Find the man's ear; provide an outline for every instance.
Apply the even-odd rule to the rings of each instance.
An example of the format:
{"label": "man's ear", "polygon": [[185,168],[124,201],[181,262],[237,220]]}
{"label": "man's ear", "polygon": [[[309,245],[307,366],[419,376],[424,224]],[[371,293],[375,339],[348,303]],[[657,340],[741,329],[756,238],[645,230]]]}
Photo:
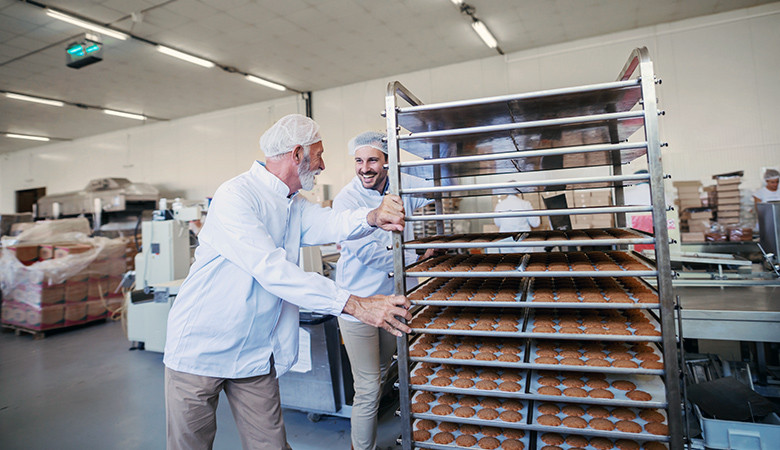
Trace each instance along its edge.
{"label": "man's ear", "polygon": [[292,156],[293,162],[297,165],[298,165],[302,162],[304,150],[302,146],[298,145],[293,149]]}

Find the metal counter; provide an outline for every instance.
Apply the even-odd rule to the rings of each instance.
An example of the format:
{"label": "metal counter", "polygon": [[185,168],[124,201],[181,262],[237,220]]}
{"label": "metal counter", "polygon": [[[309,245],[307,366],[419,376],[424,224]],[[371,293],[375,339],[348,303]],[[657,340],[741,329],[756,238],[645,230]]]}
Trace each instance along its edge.
{"label": "metal counter", "polygon": [[703,287],[676,287],[674,292],[679,296],[682,307],[683,331],[685,338],[763,342],[780,342],[780,287],[776,286]]}

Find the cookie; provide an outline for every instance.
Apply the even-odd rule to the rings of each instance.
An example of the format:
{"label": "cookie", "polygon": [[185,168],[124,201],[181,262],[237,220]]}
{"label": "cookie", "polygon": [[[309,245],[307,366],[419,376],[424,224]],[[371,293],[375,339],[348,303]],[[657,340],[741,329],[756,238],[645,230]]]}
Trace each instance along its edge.
{"label": "cookie", "polygon": [[465,406],[472,407],[479,405],[479,400],[475,397],[468,396],[464,396],[460,398],[458,402],[461,406]]}
{"label": "cookie", "polygon": [[452,433],[446,432],[441,432],[434,435],[433,440],[435,443],[440,444],[448,444],[452,443],[455,439]]}
{"label": "cookie", "polygon": [[427,377],[434,374],[434,373],[433,369],[425,367],[419,367],[412,373],[416,376],[422,376]]}
{"label": "cookie", "polygon": [[503,432],[504,436],[508,439],[522,439],[525,435],[525,431],[523,430],[518,429],[506,428]]}
{"label": "cookie", "polygon": [[595,359],[590,359],[584,362],[586,366],[597,367],[609,367],[610,363],[604,359],[597,359],[593,358]]}
{"label": "cookie", "polygon": [[432,420],[422,419],[424,420],[419,420],[415,423],[415,427],[420,430],[429,430],[435,428],[437,424],[433,421]]}
{"label": "cookie", "polygon": [[499,418],[503,421],[510,422],[517,422],[519,421],[523,418],[522,414],[519,413],[515,411],[504,411],[499,414]]}
{"label": "cookie", "polygon": [[665,421],[665,416],[656,410],[652,409],[644,409],[639,411],[639,417],[648,422],[654,422],[661,423]]}
{"label": "cookie", "polygon": [[615,426],[611,421],[604,418],[594,418],[589,421],[589,426],[594,429],[604,431],[610,431],[614,430]]}
{"label": "cookie", "polygon": [[459,429],[459,425],[457,423],[449,422],[441,422],[438,427],[441,431],[453,433]]}
{"label": "cookie", "polygon": [[542,415],[537,418],[537,422],[541,425],[548,426],[560,426],[562,422],[561,419],[554,415]]}
{"label": "cookie", "polygon": [[[498,373],[490,370],[484,370],[479,376],[480,379],[485,380],[491,381],[499,379],[500,377]],[[509,380],[512,381],[517,381],[515,380]]]}
{"label": "cookie", "polygon": [[619,420],[615,425],[617,430],[622,432],[633,433],[642,433],[642,427],[635,422],[628,420]]}
{"label": "cookie", "polygon": [[457,416],[462,418],[466,418],[474,416],[476,412],[473,408],[466,406],[461,406],[457,408],[452,412]]}
{"label": "cookie", "polygon": [[441,387],[446,386],[450,386],[451,382],[450,378],[442,377],[436,377],[438,378],[434,378],[431,382],[432,385]]}
{"label": "cookie", "polygon": [[498,357],[498,361],[505,362],[516,362],[520,361],[520,357],[514,354],[503,354]]}
{"label": "cookie", "polygon": [[616,360],[612,362],[612,367],[621,368],[629,368],[634,369],[640,367],[635,362],[628,360]]}
{"label": "cookie", "polygon": [[648,361],[644,361],[640,364],[642,368],[653,370],[660,370],[664,368],[664,364],[659,361],[655,361],[649,360]]}
{"label": "cookie", "polygon": [[501,450],[524,450],[525,446],[521,441],[514,439],[505,439],[501,444]]}
{"label": "cookie", "polygon": [[566,378],[560,383],[567,387],[580,388],[581,388],[585,386],[585,382],[578,378],[568,377],[570,378]]}
{"label": "cookie", "polygon": [[610,385],[609,383],[604,380],[600,379],[589,379],[586,383],[587,386],[593,389],[607,389]]}
{"label": "cookie", "polygon": [[588,396],[592,398],[613,399],[615,395],[611,392],[605,389],[594,389],[589,392],[588,391]]}
{"label": "cookie", "polygon": [[445,368],[446,365],[442,365],[442,369],[441,369],[437,372],[437,376],[440,377],[450,378],[456,375],[456,371],[452,369],[447,367]]}
{"label": "cookie", "polygon": [[455,395],[451,394],[444,394],[438,397],[438,403],[446,405],[450,405],[454,404],[458,402],[458,398]]}
{"label": "cookie", "polygon": [[423,413],[427,412],[430,408],[431,407],[427,404],[429,403],[425,403],[415,402],[417,403],[412,403],[410,408],[413,413]]}
{"label": "cookie", "polygon": [[521,387],[518,383],[506,381],[498,385],[498,389],[502,391],[509,392],[515,392],[520,391]]}
{"label": "cookie", "polygon": [[437,405],[432,408],[431,412],[436,415],[442,415],[440,416],[452,414],[453,409],[449,405]]}
{"label": "cookie", "polygon": [[480,432],[480,428],[478,425],[464,424],[460,425],[460,429],[459,430],[462,434],[471,435],[477,434]]}
{"label": "cookie", "polygon": [[544,386],[556,386],[560,384],[561,383],[559,379],[552,377],[540,377],[537,382],[541,385]]}
{"label": "cookie", "polygon": [[567,388],[562,391],[564,396],[570,397],[574,397],[583,398],[588,396],[588,392],[583,389],[579,388]]}
{"label": "cookie", "polygon": [[484,437],[478,441],[479,447],[483,449],[490,450],[498,448],[500,445],[500,441],[493,437]]}
{"label": "cookie", "polygon": [[518,382],[523,379],[524,379],[524,376],[512,371],[508,371],[503,373],[499,378],[505,381],[511,381]]}
{"label": "cookie", "polygon": [[519,411],[524,408],[523,404],[519,401],[510,399],[503,402],[502,407],[507,410],[512,411]]}
{"label": "cookie", "polygon": [[498,385],[493,381],[485,380],[481,380],[475,384],[475,387],[480,390],[492,390],[496,389]]}
{"label": "cookie", "polygon": [[644,391],[639,390],[635,390],[627,393],[626,394],[627,397],[632,400],[637,401],[648,401],[652,400],[652,396],[648,393]]}
{"label": "cookie", "polygon": [[561,390],[557,388],[550,386],[542,386],[538,388],[537,393],[541,395],[558,396],[562,395]]}
{"label": "cookie", "polygon": [[451,356],[455,359],[466,360],[473,359],[474,357],[473,353],[469,352],[458,351]]}
{"label": "cookie", "polygon": [[629,409],[621,407],[612,410],[611,415],[616,418],[620,420],[634,420],[636,417],[636,413]]}
{"label": "cookie", "polygon": [[502,404],[500,400],[496,398],[490,397],[486,398],[485,398],[480,401],[480,405],[484,408],[490,408],[495,409],[500,408]]}
{"label": "cookie", "polygon": [[597,437],[590,440],[589,445],[598,450],[607,450],[611,449],[615,446],[612,441],[608,439],[600,437]]}
{"label": "cookie", "polygon": [[423,442],[429,440],[431,436],[430,432],[427,431],[422,429],[418,429],[413,432],[413,440],[417,442]]}
{"label": "cookie", "polygon": [[551,365],[555,365],[559,364],[558,360],[556,358],[550,357],[537,357],[534,361],[534,363],[539,364]]}
{"label": "cookie", "polygon": [[502,431],[502,429],[496,427],[484,426],[482,426],[480,432],[485,436],[491,437],[495,437],[501,435]]}
{"label": "cookie", "polygon": [[410,377],[410,384],[413,385],[423,385],[427,383],[428,381],[428,377],[419,375],[414,376]]}
{"label": "cookie", "polygon": [[584,361],[578,358],[563,358],[560,362],[560,364],[565,365],[581,366],[585,365]]}
{"label": "cookie", "polygon": [[473,380],[466,378],[457,378],[452,384],[454,387],[463,389],[467,389],[473,387],[475,384]]}
{"label": "cookie", "polygon": [[623,450],[638,450],[640,449],[639,445],[636,441],[625,439],[620,439],[615,442],[615,445],[618,449]]}
{"label": "cookie", "polygon": [[476,444],[477,440],[474,436],[466,434],[461,434],[461,435],[457,437],[455,441],[456,445],[463,447],[470,447]]}
{"label": "cookie", "polygon": [[536,352],[536,356],[539,357],[551,357],[553,358],[559,355],[555,350],[550,349],[538,349]]}
{"label": "cookie", "polygon": [[633,383],[629,381],[625,380],[617,380],[612,383],[612,387],[624,391],[631,391],[636,389],[636,385]]}
{"label": "cookie", "polygon": [[[430,355],[431,358],[441,359],[448,358],[449,358],[453,355],[448,351],[439,350],[432,352]],[[420,356],[424,356],[426,355],[422,355]]]}
{"label": "cookie", "polygon": [[538,405],[537,409],[541,414],[550,415],[557,415],[562,410],[558,406],[552,403],[542,403]]}
{"label": "cookie", "polygon": [[587,427],[588,422],[580,417],[569,416],[562,420],[562,425],[571,428],[576,428],[581,429]]}
{"label": "cookie", "polygon": [[567,415],[568,416],[573,416],[580,417],[584,415],[585,413],[584,409],[576,405],[565,405],[562,409],[563,414]]}
{"label": "cookie", "polygon": [[649,422],[644,427],[647,432],[654,435],[668,435],[669,433],[668,426],[664,424],[655,422]]}
{"label": "cookie", "polygon": [[587,414],[595,418],[606,418],[610,416],[610,415],[609,411],[605,408],[598,406],[592,406],[587,409]]}
{"label": "cookie", "polygon": [[545,444],[554,445],[556,446],[564,443],[564,438],[560,434],[554,433],[545,433],[540,436],[540,438]]}
{"label": "cookie", "polygon": [[481,408],[477,413],[477,417],[484,420],[493,420],[499,417],[499,414],[497,410],[490,408]]}

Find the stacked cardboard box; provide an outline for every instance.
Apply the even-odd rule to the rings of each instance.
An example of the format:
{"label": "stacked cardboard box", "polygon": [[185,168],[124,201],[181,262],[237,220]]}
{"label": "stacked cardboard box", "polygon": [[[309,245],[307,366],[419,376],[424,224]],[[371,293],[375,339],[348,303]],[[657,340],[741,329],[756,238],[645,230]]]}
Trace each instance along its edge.
{"label": "stacked cardboard box", "polygon": [[701,208],[702,206],[700,191],[702,184],[700,181],[676,181],[673,183],[677,191],[677,200],[676,202],[679,210],[683,211],[689,208]]}
{"label": "stacked cardboard box", "polygon": [[730,176],[719,176],[716,178],[717,184],[716,188],[717,198],[717,220],[720,225],[732,225],[740,222],[740,191],[739,186],[741,182],[741,176],[736,175]]}
{"label": "stacked cardboard box", "polygon": [[[568,207],[582,208],[591,207],[606,207],[612,205],[611,198],[612,200],[611,191],[607,190],[580,190],[572,192],[566,192]],[[614,226],[614,216],[611,214],[587,214],[583,215],[571,215],[570,218],[573,229],[608,228]]]}

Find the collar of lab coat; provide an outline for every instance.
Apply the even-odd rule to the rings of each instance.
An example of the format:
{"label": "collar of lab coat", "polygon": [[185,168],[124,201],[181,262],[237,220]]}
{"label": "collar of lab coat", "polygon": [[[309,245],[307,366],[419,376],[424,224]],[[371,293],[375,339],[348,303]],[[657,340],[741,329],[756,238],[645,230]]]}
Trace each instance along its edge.
{"label": "collar of lab coat", "polygon": [[290,190],[288,186],[275,175],[270,172],[266,169],[265,164],[259,161],[255,161],[250,171],[253,177],[269,188],[275,193],[283,197],[289,197],[290,200],[297,194],[297,192],[290,194]]}

